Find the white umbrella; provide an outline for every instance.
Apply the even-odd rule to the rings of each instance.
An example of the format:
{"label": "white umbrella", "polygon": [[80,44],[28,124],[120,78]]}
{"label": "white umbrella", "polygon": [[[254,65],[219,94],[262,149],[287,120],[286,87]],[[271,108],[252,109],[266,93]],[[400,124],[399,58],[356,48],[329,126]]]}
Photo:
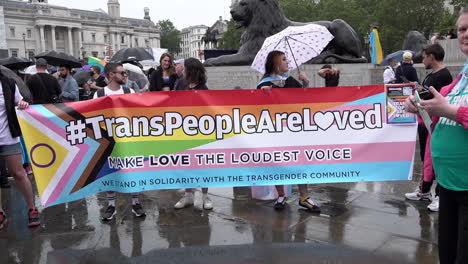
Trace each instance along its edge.
{"label": "white umbrella", "polygon": [[267,56],[270,52],[275,50],[284,52],[287,59],[288,60],[289,70],[295,69],[300,65],[319,55],[328,44],[334,37],[325,27],[315,24],[310,24],[303,26],[291,26],[278,33],[267,38],[264,42],[262,47],[257,54],[251,66],[254,69],[262,73],[265,73],[265,64]]}
{"label": "white umbrella", "polygon": [[127,72],[128,74],[128,79],[132,81],[137,83],[140,90],[145,90],[148,88],[149,84],[148,78],[147,78],[142,69],[135,65],[128,63],[123,64],[123,66]]}

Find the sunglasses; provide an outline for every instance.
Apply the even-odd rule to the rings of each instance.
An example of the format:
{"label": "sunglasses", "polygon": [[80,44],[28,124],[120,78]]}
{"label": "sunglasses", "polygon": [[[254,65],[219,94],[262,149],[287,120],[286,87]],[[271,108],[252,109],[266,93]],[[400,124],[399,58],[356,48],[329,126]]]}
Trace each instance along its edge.
{"label": "sunglasses", "polygon": [[121,74],[122,76],[127,75],[129,74],[125,71],[122,71],[118,72],[112,72],[116,74]]}

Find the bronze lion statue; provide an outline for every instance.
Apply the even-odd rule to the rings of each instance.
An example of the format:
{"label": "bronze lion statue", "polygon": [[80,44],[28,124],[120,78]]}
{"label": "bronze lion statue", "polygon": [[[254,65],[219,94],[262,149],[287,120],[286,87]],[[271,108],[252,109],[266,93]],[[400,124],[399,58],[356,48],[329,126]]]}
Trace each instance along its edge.
{"label": "bronze lion statue", "polygon": [[[209,59],[205,62],[205,66],[240,65],[250,65],[253,61],[256,55],[266,38],[277,33],[290,26],[301,26],[310,23],[301,23],[288,20],[285,16],[283,11],[279,5],[279,0],[239,0],[232,6],[231,11],[232,18],[236,21],[238,27],[246,28],[241,37],[240,48],[237,54],[221,56],[213,59]],[[334,35],[334,38],[320,55],[309,62],[311,63],[364,63],[368,60],[362,57],[362,48],[361,41],[352,27],[340,18],[332,21],[324,21],[310,22],[324,26]]]}

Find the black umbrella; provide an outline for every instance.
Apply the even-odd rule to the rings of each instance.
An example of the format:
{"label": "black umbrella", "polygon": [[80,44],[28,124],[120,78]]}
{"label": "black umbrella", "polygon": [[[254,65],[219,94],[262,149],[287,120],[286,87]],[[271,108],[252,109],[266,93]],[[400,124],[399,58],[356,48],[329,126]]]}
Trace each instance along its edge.
{"label": "black umbrella", "polygon": [[7,58],[0,59],[0,65],[2,65],[10,69],[15,70],[23,69],[33,64],[34,63],[25,58],[13,57],[9,57]]}
{"label": "black umbrella", "polygon": [[73,77],[76,81],[79,87],[80,86],[81,86],[89,80],[90,80],[93,75],[93,72],[90,70],[83,70],[79,72],[78,72],[73,75]]}
{"label": "black umbrella", "polygon": [[62,52],[52,51],[48,51],[39,54],[34,57],[37,59],[42,58],[46,60],[48,64],[55,66],[68,65],[72,68],[78,68],[82,67],[81,63],[76,58],[72,56]]}
{"label": "black umbrella", "polygon": [[111,62],[116,63],[120,63],[124,61],[134,60],[137,61],[150,60],[154,60],[153,56],[147,51],[143,48],[124,48],[120,50],[112,57]]}
{"label": "black umbrella", "polygon": [[22,79],[15,73],[11,70],[8,68],[4,66],[0,66],[0,73],[14,80],[19,89],[20,93],[23,97],[24,100],[30,103],[32,103],[32,95],[29,89]]}

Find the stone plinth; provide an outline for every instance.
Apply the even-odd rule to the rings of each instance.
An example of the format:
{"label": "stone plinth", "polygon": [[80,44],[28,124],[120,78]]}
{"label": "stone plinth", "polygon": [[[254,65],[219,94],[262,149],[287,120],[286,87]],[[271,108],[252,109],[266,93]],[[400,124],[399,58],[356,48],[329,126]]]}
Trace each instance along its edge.
{"label": "stone plinth", "polygon": [[[219,67],[207,67],[208,82],[207,85],[210,89],[222,90],[235,89],[255,89],[259,82],[262,75],[248,66],[221,66]],[[377,66],[370,64],[338,64],[332,66],[339,68],[341,72],[340,79],[340,86],[374,85],[383,83],[383,72],[386,67]],[[317,73],[323,65],[318,64],[316,65],[304,65],[300,66],[301,70],[307,73],[309,78],[311,87],[325,87],[324,79],[318,76]],[[463,63],[456,63],[447,65],[453,76],[457,75],[463,67]],[[415,67],[417,70],[421,83],[429,71],[425,69],[423,64],[416,64]],[[297,79],[298,72],[295,70],[289,73]]]}

